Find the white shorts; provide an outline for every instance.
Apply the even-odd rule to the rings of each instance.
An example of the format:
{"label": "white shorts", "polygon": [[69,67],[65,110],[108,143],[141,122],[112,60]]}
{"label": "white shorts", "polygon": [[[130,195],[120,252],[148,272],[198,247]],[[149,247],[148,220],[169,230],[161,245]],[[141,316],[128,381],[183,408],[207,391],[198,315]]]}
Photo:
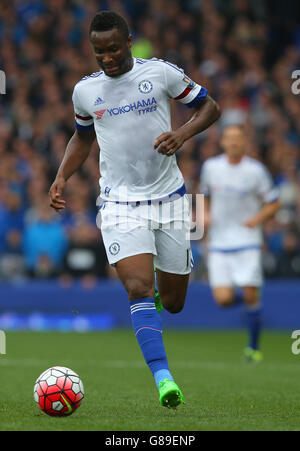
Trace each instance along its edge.
{"label": "white shorts", "polygon": [[241,287],[259,287],[263,284],[263,279],[261,259],[261,250],[256,248],[254,249],[247,249],[238,251],[230,252],[210,251],[208,257],[208,277],[210,286],[215,287],[230,287],[234,286]]}
{"label": "white shorts", "polygon": [[97,221],[98,227],[100,227],[109,263],[113,265],[124,258],[140,254],[151,253],[154,257],[154,265],[159,269],[165,272],[177,274],[187,274],[191,272],[192,257],[190,245],[190,222],[188,197],[185,195],[173,201],[160,203],[154,202],[150,205],[142,202],[138,205],[130,203],[130,205],[106,201],[100,206]]}

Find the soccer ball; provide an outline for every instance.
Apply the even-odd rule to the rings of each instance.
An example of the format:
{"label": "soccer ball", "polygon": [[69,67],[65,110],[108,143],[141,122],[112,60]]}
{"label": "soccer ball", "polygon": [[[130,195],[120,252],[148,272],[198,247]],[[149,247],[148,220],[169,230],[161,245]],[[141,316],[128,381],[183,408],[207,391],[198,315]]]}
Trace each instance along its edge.
{"label": "soccer ball", "polygon": [[72,414],[80,405],[84,396],[84,388],[81,380],[77,373],[67,367],[56,366],[48,369],[41,374],[36,381],[34,387],[34,399],[42,411],[51,416],[64,416]]}

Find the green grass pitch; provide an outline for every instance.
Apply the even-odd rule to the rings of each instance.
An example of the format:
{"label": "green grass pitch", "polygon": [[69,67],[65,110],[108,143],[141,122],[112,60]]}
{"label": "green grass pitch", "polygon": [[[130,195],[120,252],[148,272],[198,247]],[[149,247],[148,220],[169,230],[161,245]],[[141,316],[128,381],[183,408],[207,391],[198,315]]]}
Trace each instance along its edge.
{"label": "green grass pitch", "polygon": [[[65,430],[146,431],[255,430],[300,430],[300,397],[299,392],[300,356],[292,354],[290,332],[275,333],[265,332],[261,340],[265,358],[262,363],[255,365],[244,362],[240,357],[246,338],[245,332],[164,331],[164,338],[171,371],[184,394],[186,403],[174,411],[159,406],[157,390],[151,374],[145,364],[132,331],[118,330],[109,332],[91,333],[7,332],[7,355],[0,355],[0,430]],[[81,406],[72,416],[60,418],[50,417],[41,412],[33,400],[33,387],[36,379],[46,368],[57,365],[70,367],[81,376],[85,389],[85,398]]]}

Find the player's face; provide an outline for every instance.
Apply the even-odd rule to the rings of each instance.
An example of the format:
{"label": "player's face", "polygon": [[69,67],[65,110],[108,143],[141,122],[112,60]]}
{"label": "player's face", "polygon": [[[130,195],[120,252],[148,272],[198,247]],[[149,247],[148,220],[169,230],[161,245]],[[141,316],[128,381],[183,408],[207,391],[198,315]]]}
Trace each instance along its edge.
{"label": "player's face", "polygon": [[118,76],[130,70],[132,67],[133,62],[131,53],[132,39],[131,35],[127,40],[116,28],[111,30],[100,32],[93,31],[90,36],[91,43],[94,51],[95,56],[100,67],[104,71],[107,76],[114,77]]}
{"label": "player's face", "polygon": [[226,154],[230,157],[235,158],[239,158],[243,156],[245,151],[245,137],[243,131],[238,127],[231,126],[231,127],[226,128],[223,134],[221,141],[221,146]]}

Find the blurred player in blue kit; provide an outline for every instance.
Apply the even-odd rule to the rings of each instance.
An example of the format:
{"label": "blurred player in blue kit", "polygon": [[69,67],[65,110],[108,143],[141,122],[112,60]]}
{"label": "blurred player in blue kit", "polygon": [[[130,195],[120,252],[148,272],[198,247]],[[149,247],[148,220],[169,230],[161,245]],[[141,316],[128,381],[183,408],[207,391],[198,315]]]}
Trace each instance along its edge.
{"label": "blurred player in blue kit", "polygon": [[[183,70],[168,62],[154,58],[150,60],[133,58],[131,53],[132,39],[126,21],[113,11],[98,12],[91,23],[89,36],[100,71],[85,77],[75,85],[73,96],[76,131],[68,143],[64,157],[50,191],[50,205],[60,213],[67,206],[62,195],[68,179],[85,161],[96,137],[100,148],[100,188],[101,202],[99,214],[101,219],[101,230],[109,263],[115,266],[118,275],[128,294],[133,328],[145,360],[153,374],[159,393],[160,405],[174,408],[183,402],[183,395],[170,373],[162,336],[161,319],[156,308],[154,264],[156,268],[157,286],[163,307],[171,313],[180,312],[184,306],[191,265],[189,206],[183,177],[177,165],[175,153],[188,139],[206,129],[219,118],[220,112],[217,104],[208,94],[206,89],[190,79]],[[193,109],[192,118],[174,132],[171,126],[170,99],[175,99]]]}
{"label": "blurred player in blue kit", "polygon": [[[205,195],[205,225],[209,228],[208,241],[208,275],[214,298],[218,305],[227,307],[241,302],[245,302],[245,317],[249,333],[249,342],[244,351],[246,359],[257,362],[261,360],[263,356],[259,348],[259,339],[262,326],[262,308],[260,298],[260,291],[263,281],[261,257],[261,250],[263,242],[262,224],[273,216],[280,207],[277,190],[273,185],[271,177],[264,165],[258,161],[245,155],[246,134],[242,125],[230,125],[223,130],[220,144],[224,151],[221,155],[206,160],[202,167],[200,179],[200,192]],[[242,290],[238,294],[237,288]]]}

